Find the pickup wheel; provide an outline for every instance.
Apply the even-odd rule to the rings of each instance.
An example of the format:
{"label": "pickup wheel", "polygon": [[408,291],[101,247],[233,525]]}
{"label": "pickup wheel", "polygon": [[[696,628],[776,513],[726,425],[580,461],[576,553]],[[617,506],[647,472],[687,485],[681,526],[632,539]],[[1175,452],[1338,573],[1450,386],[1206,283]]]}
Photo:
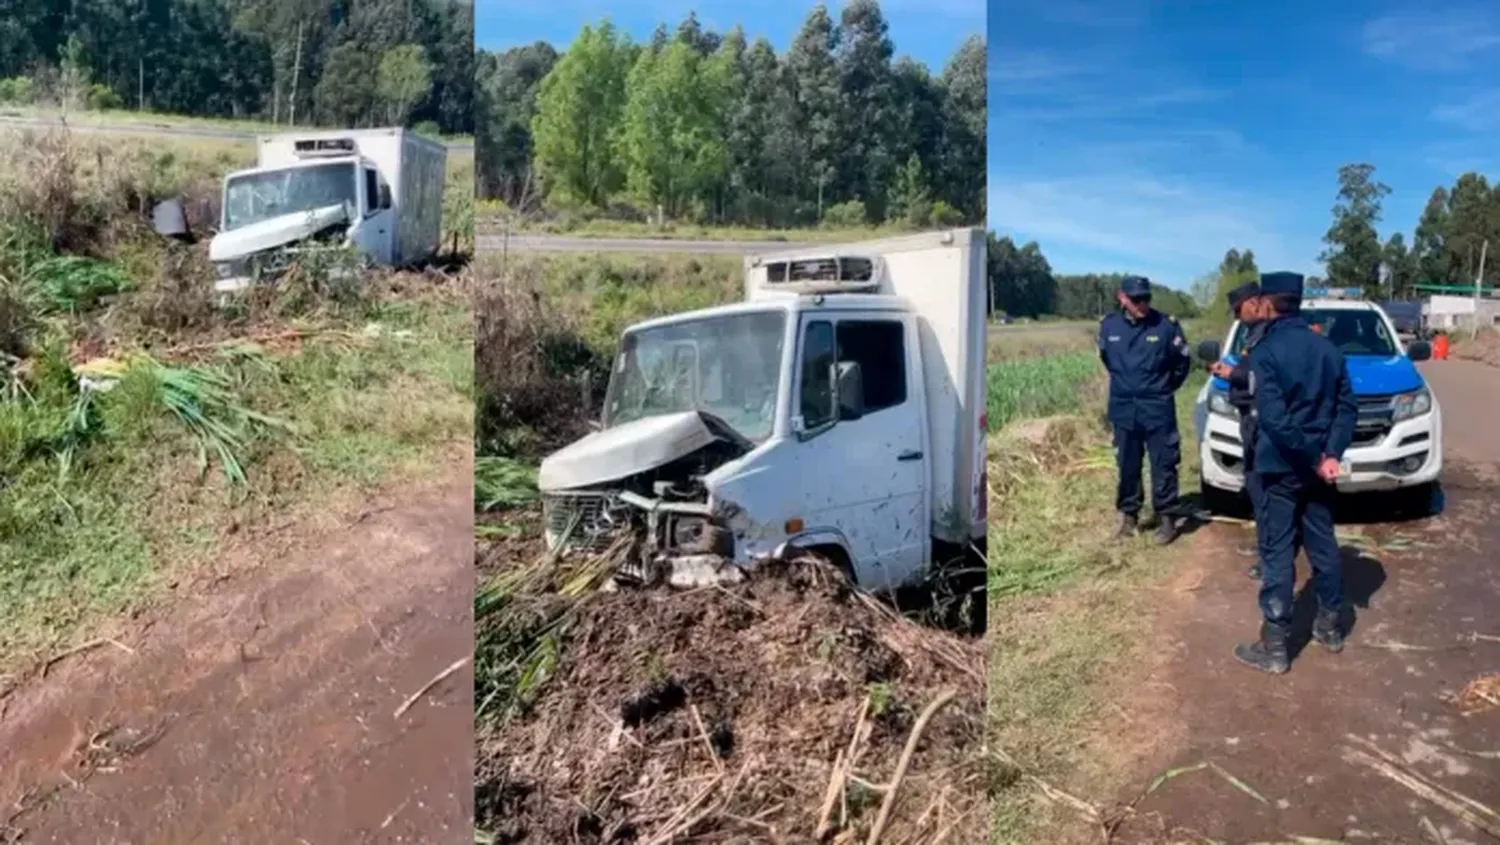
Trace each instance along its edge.
{"label": "pickup wheel", "polygon": [[1216,515],[1231,515],[1242,509],[1240,498],[1237,494],[1214,487],[1208,484],[1200,473],[1200,486],[1202,506],[1208,513]]}
{"label": "pickup wheel", "polygon": [[1438,509],[1438,496],[1439,492],[1437,483],[1429,483],[1402,489],[1398,493],[1397,507],[1403,515],[1417,519],[1423,519],[1434,515]]}

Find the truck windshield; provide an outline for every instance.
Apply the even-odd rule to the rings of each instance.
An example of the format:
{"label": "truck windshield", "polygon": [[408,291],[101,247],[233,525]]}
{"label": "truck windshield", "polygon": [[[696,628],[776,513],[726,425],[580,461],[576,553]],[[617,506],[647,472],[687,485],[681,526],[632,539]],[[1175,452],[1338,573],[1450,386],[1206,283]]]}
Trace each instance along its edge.
{"label": "truck windshield", "polygon": [[772,434],[787,316],[780,310],[713,317],[629,332],[623,337],[608,388],[603,423],[608,428],[646,417],[692,410],[706,411],[720,418],[748,440],[760,442]]}
{"label": "truck windshield", "polygon": [[285,214],[311,211],[330,206],[356,203],[356,168],[352,162],[345,161],[317,165],[249,173],[231,178],[226,187],[224,203],[224,230],[228,231]]}
{"label": "truck windshield", "polygon": [[[1314,329],[1330,339],[1345,356],[1367,356],[1390,357],[1398,354],[1395,341],[1386,322],[1377,311],[1370,309],[1302,309],[1301,314]],[[1240,350],[1245,339],[1246,326],[1239,324],[1230,350]]]}

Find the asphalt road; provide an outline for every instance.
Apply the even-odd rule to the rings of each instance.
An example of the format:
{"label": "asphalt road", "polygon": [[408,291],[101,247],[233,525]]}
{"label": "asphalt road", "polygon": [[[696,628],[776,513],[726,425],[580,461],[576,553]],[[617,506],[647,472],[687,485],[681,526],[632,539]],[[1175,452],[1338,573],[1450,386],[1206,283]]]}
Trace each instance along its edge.
{"label": "asphalt road", "polygon": [[[155,121],[89,121],[86,114],[66,121],[66,125],[73,131],[153,137],[191,137],[230,141],[254,139],[265,133],[208,125],[177,124]],[[46,128],[65,125],[60,116],[39,116],[0,111],[0,128]],[[449,151],[468,151],[473,149],[473,141],[446,141]]]}
{"label": "asphalt road", "polygon": [[816,246],[812,244],[780,241],[707,241],[680,239],[601,238],[523,233],[506,234],[481,234],[476,237],[478,252],[586,253],[593,252],[637,253],[670,253],[732,255],[771,253]]}

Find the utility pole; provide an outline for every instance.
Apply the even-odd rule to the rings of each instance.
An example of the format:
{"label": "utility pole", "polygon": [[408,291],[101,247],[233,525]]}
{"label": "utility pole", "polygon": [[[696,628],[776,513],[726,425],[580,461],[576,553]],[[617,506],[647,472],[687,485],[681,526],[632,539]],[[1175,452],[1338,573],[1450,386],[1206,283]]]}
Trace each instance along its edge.
{"label": "utility pole", "polygon": [[1481,288],[1487,254],[1487,238],[1482,244],[1481,253],[1478,270],[1475,278],[1474,293],[1474,302],[1473,325],[1471,329],[1471,339],[1477,338],[1479,324],[1481,293]]}

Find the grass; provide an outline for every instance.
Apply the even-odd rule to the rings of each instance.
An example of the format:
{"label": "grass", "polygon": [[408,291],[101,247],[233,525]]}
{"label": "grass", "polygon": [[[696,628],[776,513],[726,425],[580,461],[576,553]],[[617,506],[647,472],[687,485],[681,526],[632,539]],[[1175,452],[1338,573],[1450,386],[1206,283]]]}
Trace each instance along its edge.
{"label": "grass", "polygon": [[[1115,472],[1109,438],[1101,419],[1103,378],[1090,337],[1071,350],[1043,356],[1021,348],[991,365],[988,381],[991,420],[999,420],[989,446],[990,514],[990,719],[993,743],[1020,769],[1086,799],[1109,801],[1121,784],[1120,763],[1098,739],[1107,734],[1110,703],[1118,698],[1121,668],[1130,666],[1151,623],[1150,588],[1171,570],[1173,557],[1154,548],[1147,537],[1121,544],[1111,541]],[[1066,841],[1075,819],[1035,793],[1007,764],[992,804],[994,841],[1007,843]],[[1196,374],[1178,395],[1179,425],[1184,434],[1181,473],[1185,494],[1192,494],[1198,464],[1192,436],[1192,403],[1204,376]],[[1189,338],[1200,339],[1213,329],[1207,326],[1188,326]]]}
{"label": "grass", "polygon": [[234,534],[327,510],[339,500],[396,479],[415,479],[432,472],[452,445],[471,438],[473,381],[472,309],[459,287],[418,276],[367,275],[360,286],[336,285],[310,265],[288,276],[279,288],[215,310],[203,247],[169,246],[147,229],[138,212],[138,200],[215,184],[224,160],[196,145],[141,146],[48,132],[6,150],[0,172],[0,527],[0,671],[20,665],[155,599],[159,586],[214,556]]}
{"label": "grass", "polygon": [[[92,124],[143,125],[154,127],[181,127],[253,134],[265,134],[289,131],[289,127],[265,121],[193,116],[123,109],[73,111],[67,115],[69,123],[79,127]],[[0,106],[0,116],[13,115],[35,118],[55,118],[63,113],[57,108],[9,104]],[[472,135],[444,135],[439,136],[443,141],[473,143]],[[303,127],[296,128],[314,131],[325,127]]]}
{"label": "grass", "polygon": [[790,243],[833,243],[864,240],[911,233],[917,229],[892,225],[849,227],[766,228],[743,225],[703,225],[671,221],[659,226],[653,223],[588,217],[574,214],[562,214],[549,218],[518,216],[492,201],[480,203],[480,229],[486,233],[511,232],[593,238],[629,238],[714,241],[782,241]]}

